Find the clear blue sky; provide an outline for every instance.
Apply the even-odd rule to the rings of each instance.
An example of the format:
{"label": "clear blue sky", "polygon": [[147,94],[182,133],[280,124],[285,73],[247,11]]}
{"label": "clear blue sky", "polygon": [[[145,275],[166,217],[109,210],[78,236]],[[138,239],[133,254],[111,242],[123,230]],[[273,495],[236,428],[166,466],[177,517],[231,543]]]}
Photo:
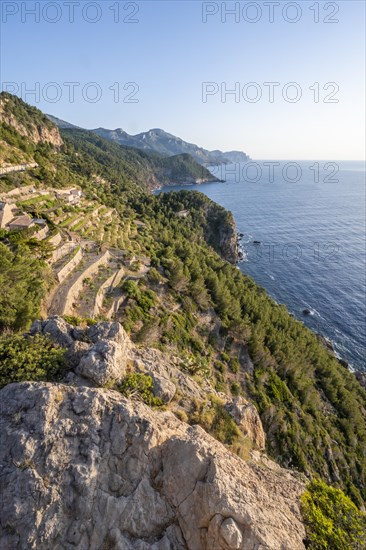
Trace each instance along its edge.
{"label": "clear blue sky", "polygon": [[[19,87],[18,94],[44,111],[86,128],[122,128],[131,134],[158,127],[207,148],[234,149],[245,150],[252,158],[291,159],[360,159],[364,157],[365,144],[364,139],[365,5],[363,1],[323,2],[297,1],[303,12],[297,23],[285,21],[299,15],[291,5],[283,15],[285,1],[274,7],[274,22],[269,22],[269,7],[263,2],[254,2],[251,8],[240,2],[241,12],[237,23],[234,15],[226,15],[220,9],[222,2],[168,1],[119,2],[115,0],[74,2],[74,22],[69,21],[70,8],[65,1],[40,1],[40,21],[25,11],[35,7],[36,2],[10,2],[2,0],[1,83],[15,82]],[[292,103],[283,99],[284,85],[294,81],[303,94],[299,102]],[[97,103],[90,103],[83,96],[81,88],[94,81],[103,95]],[[123,99],[134,88],[122,89],[127,82],[138,83],[137,103],[124,103]],[[340,90],[333,96],[339,103],[324,103],[323,99],[336,89],[332,85],[323,91],[323,85],[334,81]],[[225,90],[223,83],[230,89],[236,86],[240,93],[239,102],[231,94],[222,102],[220,92]],[[215,92],[202,102],[202,82],[217,83],[210,88]],[[79,82],[81,86],[75,88],[75,102],[71,103],[66,82]],[[46,90],[37,98],[23,90],[34,88],[36,83]],[[263,82],[277,82],[273,104],[269,100],[269,88]],[[114,93],[108,88],[117,82],[120,88],[120,101],[114,102]],[[60,99],[54,103],[48,101],[57,90],[47,85],[56,82]],[[256,104],[244,99],[252,99],[259,89],[263,96]],[[309,89],[315,82],[319,83],[319,102],[315,102],[316,89]],[[309,7],[319,5],[319,23],[314,22],[317,14]],[[205,11],[219,11],[207,17],[207,23],[202,22]],[[86,90],[91,99],[96,89],[89,86]],[[339,23],[325,23],[324,18],[339,19]],[[291,99],[297,91],[294,87],[287,89]],[[235,2],[225,2],[227,10],[234,7]],[[140,8],[137,14],[129,16],[134,10],[134,3]],[[123,22],[123,18],[136,19],[136,23]],[[257,87],[246,88],[249,82],[255,82]],[[119,6],[119,21],[114,21]]]}

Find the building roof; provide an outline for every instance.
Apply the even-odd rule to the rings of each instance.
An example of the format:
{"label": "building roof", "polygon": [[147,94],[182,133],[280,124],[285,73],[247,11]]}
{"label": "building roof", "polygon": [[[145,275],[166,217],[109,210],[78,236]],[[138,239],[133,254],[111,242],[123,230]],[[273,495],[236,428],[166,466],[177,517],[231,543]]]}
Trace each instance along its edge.
{"label": "building roof", "polygon": [[8,224],[10,228],[13,227],[22,227],[26,228],[30,226],[34,223],[32,218],[29,218],[31,217],[27,215],[23,215],[15,218]]}

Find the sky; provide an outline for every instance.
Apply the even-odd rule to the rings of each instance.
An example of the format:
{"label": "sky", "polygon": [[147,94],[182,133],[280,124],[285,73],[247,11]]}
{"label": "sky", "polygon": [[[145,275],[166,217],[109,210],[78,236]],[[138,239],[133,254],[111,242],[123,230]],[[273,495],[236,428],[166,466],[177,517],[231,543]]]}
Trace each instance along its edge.
{"label": "sky", "polygon": [[364,1],[310,2],[302,0],[295,2],[208,2],[180,0],[126,2],[117,0],[13,1],[1,0],[1,89],[15,93],[43,111],[85,128],[122,128],[132,135],[153,128],[161,128],[188,141],[209,149],[243,150],[254,159],[332,160],[363,159],[365,155],[365,5]]}

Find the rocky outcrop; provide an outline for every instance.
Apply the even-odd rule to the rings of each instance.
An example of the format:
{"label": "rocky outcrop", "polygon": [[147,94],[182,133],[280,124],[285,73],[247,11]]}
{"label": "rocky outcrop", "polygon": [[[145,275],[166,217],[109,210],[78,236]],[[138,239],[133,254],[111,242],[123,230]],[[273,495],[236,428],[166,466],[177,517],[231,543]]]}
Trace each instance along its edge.
{"label": "rocky outcrop", "polygon": [[99,386],[103,386],[111,382],[116,382],[121,381],[126,372],[126,358],[120,345],[114,342],[102,340],[91,346],[83,356],[76,370],[76,373],[87,378]]}
{"label": "rocky outcrop", "polygon": [[1,413],[0,422],[1,445],[0,450],[0,547],[4,550],[108,550],[303,550],[305,534],[299,511],[299,498],[304,488],[302,483],[286,471],[267,459],[244,461],[234,455],[200,428],[182,423],[171,412],[156,412],[141,403],[129,401],[116,392],[103,389],[39,383],[10,384],[0,392]]}
{"label": "rocky outcrop", "polygon": [[202,386],[197,384],[194,380],[179,369],[179,358],[162,353],[158,350],[146,348],[135,348],[133,353],[134,363],[134,370],[150,375],[156,380],[159,379],[167,380],[170,384],[170,388],[173,383],[177,387],[182,395],[195,399],[205,399],[208,393],[215,393],[209,382],[204,382]]}
{"label": "rocky outcrop", "polygon": [[261,420],[254,404],[241,397],[237,397],[231,401],[226,403],[225,408],[232,417],[243,433],[248,436],[255,446],[260,450],[265,450],[266,439]]}
{"label": "rocky outcrop", "polygon": [[237,233],[235,223],[232,219],[232,223],[228,223],[220,227],[219,232],[219,246],[222,257],[228,261],[233,264],[237,264],[239,257],[239,251]]}
{"label": "rocky outcrop", "polygon": [[207,225],[205,235],[206,241],[226,260],[233,264],[237,264],[239,257],[239,246],[238,235],[234,218],[232,214],[220,206],[212,202],[209,202],[206,207]]}
{"label": "rocky outcrop", "polygon": [[[38,111],[22,102],[20,99],[3,92],[0,97],[0,121],[12,127],[23,136],[28,138],[35,143],[49,143],[58,149],[63,143],[58,129],[47,117]],[[34,116],[37,112],[37,117]]]}
{"label": "rocky outcrop", "polygon": [[145,374],[152,377],[154,395],[166,403],[171,402],[178,388],[181,395],[194,399],[204,400],[209,393],[216,393],[207,381],[201,387],[191,377],[179,370],[179,359],[153,349],[135,347],[123,328],[119,323],[101,322],[85,329],[78,327],[74,327],[65,321],[62,317],[55,316],[43,321],[35,321],[30,330],[31,335],[39,334],[48,335],[56,344],[67,349],[66,357],[70,371],[68,375],[67,381],[81,385],[88,381],[88,385],[104,386],[119,382],[125,377],[127,370]]}
{"label": "rocky outcrop", "polygon": [[[208,381],[201,385],[179,369],[179,359],[156,350],[136,347],[119,323],[102,322],[85,328],[72,326],[59,316],[33,323],[30,333],[47,335],[56,343],[65,348],[69,371],[62,384],[26,383],[9,385],[0,392],[1,414],[0,487],[3,497],[0,515],[0,547],[5,549],[110,550],[303,550],[304,529],[299,510],[299,497],[305,487],[301,481],[257,451],[250,453],[250,460],[243,461],[197,426],[190,426],[178,420],[172,412],[152,410],[141,402],[128,400],[116,391],[105,389],[121,381],[129,371],[151,375],[154,394],[173,411],[193,400],[203,401],[214,392]],[[261,452],[265,446],[265,435],[255,406],[241,397],[226,403],[226,409],[243,432]]]}
{"label": "rocky outcrop", "polygon": [[70,346],[73,342],[73,327],[69,324],[61,317],[54,316],[44,321],[38,320],[34,322],[30,330],[30,333],[32,336],[37,334],[48,335],[52,341],[62,347],[66,348]]}
{"label": "rocky outcrop", "polygon": [[[219,397],[225,402],[226,398],[225,394],[218,394],[207,379],[199,384],[191,377],[181,370],[181,360],[177,357],[167,354],[155,349],[135,347],[120,323],[100,322],[87,328],[73,327],[61,317],[56,316],[43,321],[34,322],[30,331],[31,335],[39,334],[48,335],[56,344],[67,349],[66,357],[69,371],[65,381],[71,384],[104,387],[110,387],[121,382],[127,374],[132,372],[141,373],[151,377],[153,384],[153,394],[165,404],[169,403],[176,397],[175,411],[181,409],[189,413],[195,401],[205,402],[212,395]],[[259,415],[254,405],[240,396],[226,402],[225,408],[235,421],[243,435],[249,438],[254,448],[263,451],[265,447],[265,435]]]}

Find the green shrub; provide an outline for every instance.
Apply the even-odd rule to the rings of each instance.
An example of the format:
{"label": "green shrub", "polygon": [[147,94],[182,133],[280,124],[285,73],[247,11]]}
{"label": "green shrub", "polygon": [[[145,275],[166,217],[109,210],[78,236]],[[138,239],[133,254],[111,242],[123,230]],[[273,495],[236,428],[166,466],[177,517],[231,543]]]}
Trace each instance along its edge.
{"label": "green shrub", "polygon": [[66,322],[74,326],[79,326],[83,324],[83,319],[80,317],[73,315],[64,315],[63,317]]}
{"label": "green shrub", "polygon": [[63,317],[66,322],[74,326],[90,326],[94,325],[98,322],[96,319],[79,317],[74,315],[64,315]]}
{"label": "green shrub", "polygon": [[240,368],[239,362],[237,358],[232,358],[230,361],[230,368],[233,373],[237,374],[239,371],[239,366]]}
{"label": "green shrub", "polygon": [[162,406],[162,401],[160,398],[156,398],[153,393],[153,382],[151,377],[144,374],[136,373],[131,373],[126,376],[118,388],[119,392],[126,397],[131,398],[138,398],[148,405],[153,406]]}
{"label": "green shrub", "polygon": [[340,490],[329,486],[321,480],[313,480],[308,486],[307,490],[302,497],[302,511],[307,531],[307,547],[313,550],[361,550],[365,548],[366,544],[366,515],[362,513],[350,499]]}
{"label": "green shrub", "polygon": [[147,276],[148,280],[153,284],[159,284],[163,279],[161,275],[156,268],[152,267],[149,272]]}
{"label": "green shrub", "polygon": [[223,351],[221,354],[222,361],[227,362],[231,361],[230,360],[230,358],[229,354]]}
{"label": "green shrub", "polygon": [[130,298],[137,300],[139,299],[141,295],[141,291],[137,283],[136,282],[129,279],[130,280],[127,280],[123,283],[122,288]]}
{"label": "green shrub", "polygon": [[64,356],[65,350],[56,346],[50,341],[48,337],[37,335],[33,337],[25,337],[21,335],[12,335],[0,338],[0,388],[10,383],[28,381],[55,381],[59,379],[64,372],[66,365]]}
{"label": "green shrub", "polygon": [[218,392],[226,393],[227,389],[225,382],[220,380],[217,380],[215,384],[215,390]]}
{"label": "green shrub", "polygon": [[226,372],[226,366],[223,362],[216,360],[214,363],[214,368],[220,372],[222,374]]}

